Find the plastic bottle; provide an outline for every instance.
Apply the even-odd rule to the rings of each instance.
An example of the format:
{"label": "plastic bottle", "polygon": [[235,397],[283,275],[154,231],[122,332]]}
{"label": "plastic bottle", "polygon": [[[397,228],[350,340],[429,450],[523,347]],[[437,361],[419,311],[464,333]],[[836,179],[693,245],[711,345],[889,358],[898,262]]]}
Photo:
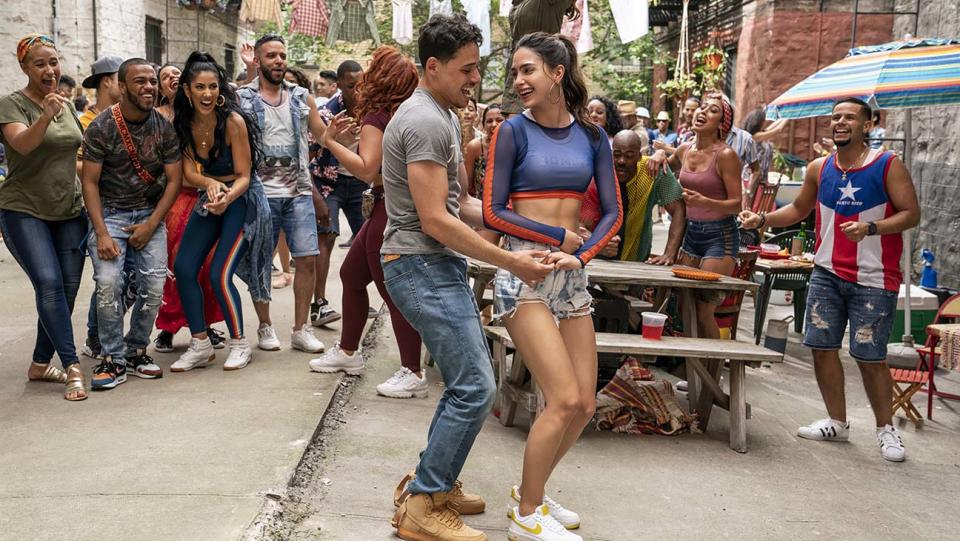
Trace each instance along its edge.
{"label": "plastic bottle", "polygon": [[923,248],[922,253],[922,257],[925,261],[923,270],[922,271],[920,283],[921,287],[934,288],[938,288],[938,277],[937,272],[933,267],[935,256],[933,252],[927,248]]}

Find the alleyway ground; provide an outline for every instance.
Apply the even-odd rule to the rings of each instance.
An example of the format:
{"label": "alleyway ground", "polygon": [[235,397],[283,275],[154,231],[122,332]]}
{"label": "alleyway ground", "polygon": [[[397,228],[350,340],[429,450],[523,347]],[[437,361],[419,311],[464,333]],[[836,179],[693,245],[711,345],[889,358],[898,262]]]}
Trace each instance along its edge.
{"label": "alleyway ground", "polygon": [[[155,381],[132,379],[125,385],[76,405],[61,400],[57,386],[24,382],[32,347],[35,312],[30,284],[4,248],[0,264],[0,433],[0,539],[285,539],[390,540],[391,492],[402,474],[413,466],[441,390],[438,372],[430,368],[430,399],[399,401],[376,396],[374,388],[400,365],[389,322],[379,325],[368,372],[335,396],[340,378],[307,372],[309,355],[297,352],[258,353],[256,362],[238,373],[225,373],[216,366]],[[705,435],[631,437],[589,430],[559,469],[549,489],[558,500],[584,515],[583,537],[596,540],[674,539],[947,539],[960,527],[956,498],[960,478],[960,403],[935,402],[934,420],[919,430],[902,423],[909,461],[901,465],[883,461],[876,446],[870,411],[854,364],[846,357],[849,415],[854,428],[850,444],[827,444],[798,440],[795,428],[823,415],[809,354],[792,334],[785,364],[748,371],[747,394],[755,415],[748,423],[749,454],[740,455],[727,448],[727,413],[717,410]],[[503,540],[508,487],[518,480],[525,428],[504,428],[490,417],[462,475],[468,489],[487,496],[488,512],[466,521]],[[293,292],[279,291],[274,312],[282,342],[288,341]],[[73,319],[78,340],[83,338],[92,274],[88,268]],[[343,404],[334,402],[327,428],[320,432],[323,449],[300,460],[333,396],[346,398]],[[748,299],[741,321],[741,338],[752,335],[752,305]],[[330,347],[337,338],[339,324],[316,334]],[[940,380],[948,388],[960,389],[960,376],[952,374]],[[155,356],[166,370],[176,353]],[[245,301],[248,330],[255,328],[250,303]],[[771,306],[771,317],[787,314],[788,308]],[[330,297],[339,299],[339,286],[331,279]],[[295,475],[299,486],[288,490],[287,483]],[[188,338],[182,332],[176,343],[182,348]]]}

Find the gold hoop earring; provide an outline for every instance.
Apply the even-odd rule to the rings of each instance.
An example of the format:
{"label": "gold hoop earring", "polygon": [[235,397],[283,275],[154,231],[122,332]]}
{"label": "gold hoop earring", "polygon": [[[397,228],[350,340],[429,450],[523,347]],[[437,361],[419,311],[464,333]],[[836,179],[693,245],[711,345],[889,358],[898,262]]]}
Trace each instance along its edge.
{"label": "gold hoop earring", "polygon": [[188,103],[191,109],[193,108],[193,106],[192,99],[189,97],[187,97]]}
{"label": "gold hoop earring", "polygon": [[226,101],[225,102],[225,98],[222,94],[220,95],[219,95],[216,101],[216,105],[221,108],[225,105]]}
{"label": "gold hoop earring", "polygon": [[[562,98],[563,94],[562,88],[559,88],[559,93],[558,91],[557,96],[555,99],[551,97],[551,102],[554,104],[558,104]],[[550,94],[552,94],[554,88],[558,88],[559,82],[555,81],[553,85],[550,90]]]}

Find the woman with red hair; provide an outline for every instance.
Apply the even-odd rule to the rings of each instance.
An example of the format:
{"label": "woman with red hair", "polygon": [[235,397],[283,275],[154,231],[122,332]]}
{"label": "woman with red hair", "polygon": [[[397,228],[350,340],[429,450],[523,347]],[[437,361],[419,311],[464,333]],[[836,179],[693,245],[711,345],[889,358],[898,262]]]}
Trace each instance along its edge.
{"label": "woman with red hair", "polygon": [[364,368],[364,360],[358,350],[363,328],[367,319],[369,300],[366,287],[373,281],[391,313],[391,319],[400,352],[402,367],[387,381],[377,386],[378,394],[394,398],[427,397],[427,383],[420,366],[420,336],[399,311],[385,288],[380,253],[387,217],[383,196],[381,169],[383,134],[390,119],[401,103],[411,96],[420,81],[412,61],[393,48],[384,46],[377,50],[356,89],[356,109],[361,125],[358,154],[337,141],[337,136],[351,127],[354,121],[342,112],[333,119],[327,129],[322,144],[331,151],[338,161],[358,179],[370,183],[372,188],[365,193],[365,209],[369,200],[373,199],[372,210],[357,235],[340,269],[340,275],[343,286],[343,327],[339,343],[324,355],[310,361],[311,369],[318,372],[332,372],[343,371],[349,374],[360,374]]}

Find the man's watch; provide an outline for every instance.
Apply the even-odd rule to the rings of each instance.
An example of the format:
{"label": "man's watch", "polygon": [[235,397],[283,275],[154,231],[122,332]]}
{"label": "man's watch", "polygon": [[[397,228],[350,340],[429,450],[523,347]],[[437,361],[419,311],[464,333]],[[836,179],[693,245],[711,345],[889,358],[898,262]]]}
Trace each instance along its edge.
{"label": "man's watch", "polygon": [[868,225],[868,229],[867,234],[868,236],[872,236],[877,235],[878,231],[877,224],[874,222],[869,222]]}

